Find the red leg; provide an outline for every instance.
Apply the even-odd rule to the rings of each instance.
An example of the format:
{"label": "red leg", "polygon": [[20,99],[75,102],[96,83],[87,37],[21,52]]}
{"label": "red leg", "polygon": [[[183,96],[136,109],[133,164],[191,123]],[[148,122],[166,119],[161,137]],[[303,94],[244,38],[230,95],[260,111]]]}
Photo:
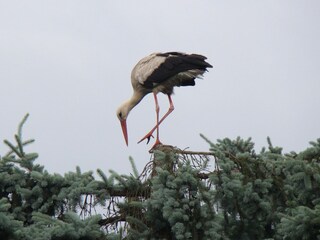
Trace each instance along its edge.
{"label": "red leg", "polygon": [[[174,109],[173,101],[172,100],[170,95],[168,95],[168,98],[170,106],[167,112],[160,120],[161,121],[157,121],[157,125],[145,136],[137,143],[139,143],[145,140],[146,139],[147,139],[147,143],[149,142],[151,137],[153,137],[152,134],[156,129],[158,129],[159,126],[163,121]],[[157,105],[157,101],[155,96],[156,105]]]}
{"label": "red leg", "polygon": [[154,93],[154,97],[156,108],[156,131],[157,129],[156,134],[156,141],[154,145],[155,146],[162,143],[160,141],[159,138],[159,114],[160,108],[158,102],[157,95],[158,94]]}

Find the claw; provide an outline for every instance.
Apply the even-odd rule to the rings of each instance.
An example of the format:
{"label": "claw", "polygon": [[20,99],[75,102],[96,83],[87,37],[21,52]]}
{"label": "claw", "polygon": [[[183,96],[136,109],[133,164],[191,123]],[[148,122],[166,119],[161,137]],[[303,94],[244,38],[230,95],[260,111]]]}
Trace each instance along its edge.
{"label": "claw", "polygon": [[151,135],[147,137],[147,145],[150,141],[151,137],[154,138],[153,135]]}
{"label": "claw", "polygon": [[147,145],[150,141],[151,137],[154,138],[154,136],[152,134],[148,133],[147,135],[143,137],[140,141],[137,142],[140,143],[146,139],[147,139]]}

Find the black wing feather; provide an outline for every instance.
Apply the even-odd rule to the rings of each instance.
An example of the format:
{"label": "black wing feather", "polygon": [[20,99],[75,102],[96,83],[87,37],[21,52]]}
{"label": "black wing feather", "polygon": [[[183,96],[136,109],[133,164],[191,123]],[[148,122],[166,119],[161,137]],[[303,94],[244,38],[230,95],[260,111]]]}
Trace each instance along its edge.
{"label": "black wing feather", "polygon": [[[195,69],[206,71],[205,69],[213,67],[205,61],[206,57],[201,55],[195,54],[187,54],[176,52],[169,52],[165,53],[160,53],[156,56],[166,57],[166,60],[161,64],[160,64],[158,68],[154,70],[152,74],[148,77],[143,85],[150,86],[155,83],[158,84],[178,74],[179,73],[184,72],[190,70],[197,70]],[[190,79],[190,81],[186,81],[183,86],[191,85],[195,85],[194,79]]]}

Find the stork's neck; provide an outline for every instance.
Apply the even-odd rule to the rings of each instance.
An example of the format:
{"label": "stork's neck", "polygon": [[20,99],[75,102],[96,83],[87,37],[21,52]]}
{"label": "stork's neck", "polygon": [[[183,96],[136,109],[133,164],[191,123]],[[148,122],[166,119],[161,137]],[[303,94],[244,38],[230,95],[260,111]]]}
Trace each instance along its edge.
{"label": "stork's neck", "polygon": [[130,111],[142,100],[145,95],[140,93],[140,92],[135,91],[131,97],[131,98],[124,102],[123,105],[126,110],[126,111],[128,115]]}
{"label": "stork's neck", "polygon": [[133,94],[129,100],[130,106],[131,106],[130,110],[131,109],[137,105],[143,98],[146,95],[139,93],[141,92],[135,91],[134,90]]}

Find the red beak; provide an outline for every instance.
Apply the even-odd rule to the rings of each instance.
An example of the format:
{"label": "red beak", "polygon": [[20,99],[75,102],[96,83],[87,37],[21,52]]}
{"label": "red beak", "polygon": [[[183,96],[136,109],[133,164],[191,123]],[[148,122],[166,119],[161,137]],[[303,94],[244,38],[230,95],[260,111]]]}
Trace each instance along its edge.
{"label": "red beak", "polygon": [[126,119],[122,120],[120,120],[121,126],[125,140],[127,147],[128,145],[128,137],[127,128]]}

